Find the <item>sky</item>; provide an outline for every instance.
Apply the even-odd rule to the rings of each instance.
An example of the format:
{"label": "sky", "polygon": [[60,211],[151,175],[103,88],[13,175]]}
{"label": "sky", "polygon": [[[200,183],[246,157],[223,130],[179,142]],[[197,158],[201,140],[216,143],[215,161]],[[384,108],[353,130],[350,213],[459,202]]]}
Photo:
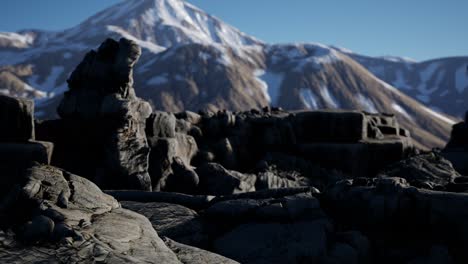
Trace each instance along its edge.
{"label": "sky", "polygon": [[[407,57],[421,61],[441,57],[468,55],[468,0],[462,0],[261,0],[187,0],[191,3],[245,32],[263,41],[270,43],[303,42],[317,42],[346,48],[358,53],[373,56],[385,56],[389,55]],[[23,29],[61,30],[75,25],[103,9],[122,0],[3,0],[0,3],[0,31],[17,31]]]}

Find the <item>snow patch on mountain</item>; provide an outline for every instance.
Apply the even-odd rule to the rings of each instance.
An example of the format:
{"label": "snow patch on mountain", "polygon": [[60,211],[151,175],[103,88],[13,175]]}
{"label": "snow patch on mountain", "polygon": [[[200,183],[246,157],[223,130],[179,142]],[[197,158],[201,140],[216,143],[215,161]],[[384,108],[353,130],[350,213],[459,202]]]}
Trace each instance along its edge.
{"label": "snow patch on mountain", "polygon": [[394,86],[402,90],[410,90],[413,88],[409,85],[408,85],[404,77],[402,70],[398,70],[396,73],[396,78],[394,82],[392,83],[393,85]]}
{"label": "snow patch on mountain", "polygon": [[69,52],[64,52],[66,53],[62,53],[64,54],[62,55],[64,59],[70,59],[73,55],[73,54]]}
{"label": "snow patch on mountain", "polygon": [[409,63],[407,64],[417,63],[417,61],[411,58],[407,57],[389,56],[382,56],[380,57],[376,57],[390,62],[401,63]]}
{"label": "snow patch on mountain", "polygon": [[256,79],[261,85],[262,90],[271,106],[277,106],[279,100],[280,94],[280,89],[284,78],[284,74],[268,71],[261,69],[257,69],[254,73]]}
{"label": "snow patch on mountain", "polygon": [[468,73],[465,67],[461,67],[457,69],[455,75],[455,87],[457,91],[461,94],[465,90],[468,85]]}
{"label": "snow patch on mountain", "polygon": [[441,97],[443,97],[449,94],[449,91],[447,90],[442,91],[439,95]]}
{"label": "snow patch on mountain", "polygon": [[421,71],[419,75],[421,82],[417,89],[421,94],[427,94],[425,95],[432,94],[437,88],[438,87],[429,88],[428,89],[427,84],[430,79],[434,74],[436,70],[440,67],[440,63],[431,63],[422,71]]}
{"label": "snow patch on mountain", "polygon": [[320,88],[320,93],[323,99],[326,103],[328,108],[339,108],[340,106],[340,105],[336,99],[330,92],[328,88],[324,85],[323,84]]}
{"label": "snow patch on mountain", "polygon": [[140,46],[150,51],[151,52],[156,54],[164,50],[165,50],[165,48],[148,41],[143,41],[139,39],[136,38],[129,33],[122,29],[116,26],[109,25],[108,27],[107,25],[107,30],[120,34],[121,36],[134,41]]}
{"label": "snow patch on mountain", "polygon": [[427,104],[428,103],[431,101],[431,97],[429,95],[425,94],[420,94],[416,95],[416,97],[418,100]]}
{"label": "snow patch on mountain", "polygon": [[286,62],[294,67],[293,71],[302,72],[304,68],[310,66],[318,70],[322,69],[324,64],[330,64],[335,62],[341,60],[339,52],[328,46],[316,43],[309,43],[305,44],[284,44],[282,45],[278,44],[267,47],[266,52],[268,54],[273,65],[279,65],[283,62]]}
{"label": "snow patch on mountain", "polygon": [[[28,79],[28,83],[32,85],[34,87],[36,87],[42,91],[49,93],[53,92],[55,93],[59,92],[57,89],[57,82],[59,77],[63,74],[65,70],[63,66],[53,66],[50,71],[48,77],[41,83],[38,82],[39,76],[37,75],[33,75]],[[60,87],[62,86],[61,84]]]}
{"label": "snow patch on mountain", "polygon": [[455,124],[456,122],[453,120],[446,117],[439,113],[438,113],[431,109],[426,107],[423,107],[424,112],[425,111],[434,117],[435,117],[451,125]]}
{"label": "snow patch on mountain", "polygon": [[161,85],[167,83],[169,81],[167,77],[168,76],[163,75],[159,75],[151,78],[145,82],[149,85]]}
{"label": "snow patch on mountain", "polygon": [[413,119],[409,114],[403,107],[396,103],[392,103],[392,105],[391,105],[394,110],[401,114],[408,119],[412,121],[413,121]]}
{"label": "snow patch on mountain", "polygon": [[377,113],[379,112],[372,101],[367,97],[359,93],[358,95],[357,93],[357,99],[359,103],[363,108],[365,110],[371,113]]}
{"label": "snow patch on mountain", "polygon": [[319,108],[319,106],[317,98],[309,88],[302,88],[299,90],[301,99],[303,103],[307,109],[315,109],[315,110]]}
{"label": "snow patch on mountain", "polygon": [[372,65],[374,66],[369,66],[368,70],[374,75],[378,77],[378,78],[382,78],[384,74],[385,70],[385,67],[382,65]]}
{"label": "snow patch on mountain", "polygon": [[20,34],[12,32],[0,32],[0,40],[5,40],[9,42],[10,43],[10,47],[19,48],[27,48],[31,45],[32,45],[34,41],[34,37],[30,34]]}

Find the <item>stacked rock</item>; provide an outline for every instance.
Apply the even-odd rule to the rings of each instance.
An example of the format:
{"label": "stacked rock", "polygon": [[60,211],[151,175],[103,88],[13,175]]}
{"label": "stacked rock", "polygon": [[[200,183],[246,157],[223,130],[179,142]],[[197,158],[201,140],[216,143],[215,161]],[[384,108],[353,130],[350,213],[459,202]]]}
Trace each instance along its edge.
{"label": "stacked rock", "polygon": [[53,144],[49,142],[35,141],[34,122],[34,102],[30,100],[16,98],[0,95],[0,120],[1,124],[0,135],[0,166],[3,168],[25,168],[33,161],[49,165],[53,149]]}

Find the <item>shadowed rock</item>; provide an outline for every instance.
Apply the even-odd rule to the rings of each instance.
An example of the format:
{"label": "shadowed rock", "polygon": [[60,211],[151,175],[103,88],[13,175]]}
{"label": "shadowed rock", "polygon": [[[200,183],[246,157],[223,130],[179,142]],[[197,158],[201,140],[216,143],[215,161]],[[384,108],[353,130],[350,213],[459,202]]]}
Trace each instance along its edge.
{"label": "shadowed rock", "polygon": [[[148,171],[148,162],[149,148],[145,133],[146,119],[150,116],[152,109],[148,103],[136,97],[133,86],[133,68],[141,53],[140,47],[133,41],[123,38],[119,42],[109,39],[102,43],[97,51],[91,50],[73,72],[68,80],[69,90],[65,94],[57,110],[62,119],[57,121],[48,121],[38,125],[38,130],[42,137],[58,142],[58,152],[54,164],[58,164],[71,171],[81,173],[103,187],[110,189],[129,189],[152,190],[151,181]],[[69,154],[69,149],[75,149],[75,154]],[[73,164],[66,161],[74,158]],[[92,133],[85,132],[81,130],[92,131]]]}

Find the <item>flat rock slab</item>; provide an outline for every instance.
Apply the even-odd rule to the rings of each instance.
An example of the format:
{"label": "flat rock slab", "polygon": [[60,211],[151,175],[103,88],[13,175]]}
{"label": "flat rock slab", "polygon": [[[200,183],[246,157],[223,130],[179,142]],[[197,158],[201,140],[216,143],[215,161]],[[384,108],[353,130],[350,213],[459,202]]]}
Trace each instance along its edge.
{"label": "flat rock slab", "polygon": [[249,223],[238,227],[217,240],[214,243],[215,252],[222,255],[233,259],[242,263],[254,263],[258,264],[263,263],[316,263],[322,257],[326,256],[327,252],[327,235],[330,225],[327,221],[321,220],[310,222],[278,223]]}
{"label": "flat rock slab", "polygon": [[176,254],[178,258],[182,263],[199,264],[213,263],[220,264],[236,264],[240,263],[235,261],[214,253],[201,249],[185,245],[172,240],[168,238],[163,238],[164,241],[169,248]]}
{"label": "flat rock slab", "polygon": [[26,165],[32,162],[36,162],[44,164],[50,164],[53,150],[54,144],[50,142],[38,141],[28,141],[30,142],[18,143],[0,143],[0,162],[5,163],[11,165],[16,164],[16,166]]}
{"label": "flat rock slab", "polygon": [[143,203],[127,201],[120,202],[123,207],[143,215],[149,219],[153,226],[160,236],[166,236],[172,239],[186,244],[195,245],[200,244],[205,239],[205,235],[203,233],[203,225],[201,220],[195,211],[180,205],[167,203]]}

